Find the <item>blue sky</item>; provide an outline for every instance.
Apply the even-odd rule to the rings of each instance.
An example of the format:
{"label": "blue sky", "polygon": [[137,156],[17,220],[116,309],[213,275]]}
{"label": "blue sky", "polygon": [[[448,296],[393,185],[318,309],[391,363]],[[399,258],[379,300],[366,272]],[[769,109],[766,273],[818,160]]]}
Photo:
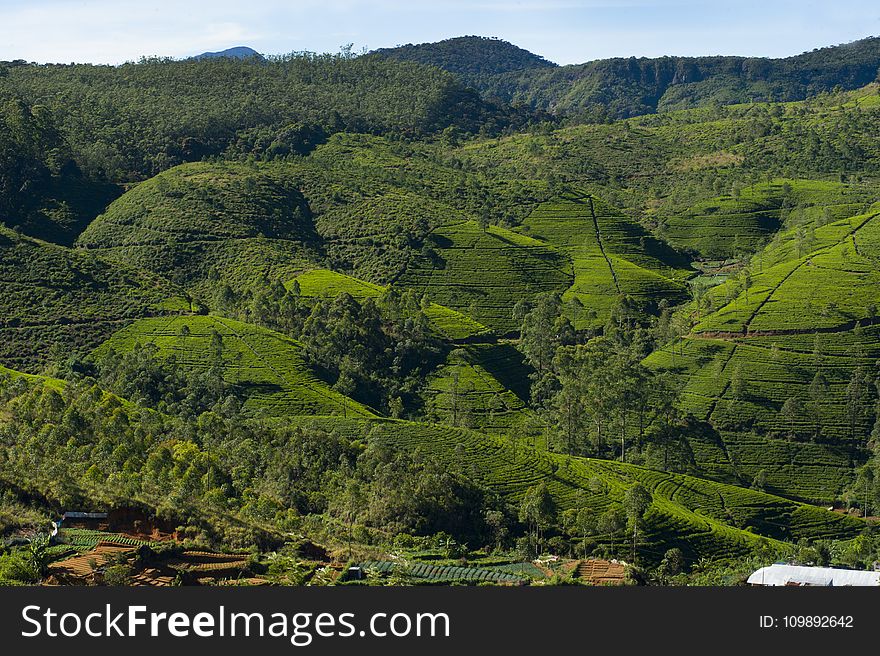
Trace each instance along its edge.
{"label": "blue sky", "polygon": [[353,43],[356,50],[430,41],[467,34],[500,37],[564,65],[613,56],[639,56],[729,54],[780,57],[880,33],[880,4],[873,0],[804,1],[778,0],[721,2],[713,0],[520,0],[444,0],[433,2],[409,0],[171,0],[0,0],[0,58],[32,61],[118,63],[149,55],[181,57],[246,44],[264,53],[275,54],[301,50],[336,52],[342,44]]}

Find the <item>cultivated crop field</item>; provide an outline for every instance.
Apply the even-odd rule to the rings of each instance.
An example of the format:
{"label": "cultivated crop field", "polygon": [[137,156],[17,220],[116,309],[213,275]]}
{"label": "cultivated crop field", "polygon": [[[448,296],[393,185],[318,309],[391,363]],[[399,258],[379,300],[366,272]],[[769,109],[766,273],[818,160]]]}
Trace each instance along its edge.
{"label": "cultivated crop field", "polygon": [[784,224],[818,226],[858,214],[866,204],[876,199],[876,191],[867,187],[823,180],[798,180],[781,178],[744,187],[734,195],[720,196],[697,204],[683,212],[664,217],[665,235],[672,244],[692,250],[709,257],[727,257],[739,254],[756,252]]}
{"label": "cultivated crop field", "polygon": [[[524,363],[522,357],[512,346],[503,344],[476,344],[465,346],[462,351],[453,352],[444,364],[429,377],[423,395],[426,404],[430,411],[444,421],[497,433],[509,433],[516,425],[528,420],[534,414],[526,406],[527,393],[522,388],[521,382],[527,375],[528,367]],[[520,390],[526,399],[519,396],[506,385]]]}
{"label": "cultivated crop field", "polygon": [[397,574],[407,579],[414,579],[434,584],[446,584],[450,583],[465,584],[491,583],[512,585],[521,584],[527,581],[525,577],[491,568],[456,566],[443,566],[424,563],[414,563],[406,565],[392,561],[366,561],[359,566],[369,573],[384,575]]}
{"label": "cultivated crop field", "polygon": [[190,308],[178,288],[156,276],[105,261],[92,254],[26,238],[0,226],[0,361],[11,368],[38,374],[53,353],[84,355],[118,329],[135,319]]}
{"label": "cultivated crop field", "polygon": [[[519,500],[529,487],[545,482],[559,509],[586,507],[597,516],[622,501],[626,490],[637,482],[645,486],[654,498],[648,514],[644,548],[645,555],[659,559],[670,546],[678,546],[691,555],[699,553],[722,557],[747,553],[759,547],[762,539],[798,540],[802,537],[852,537],[862,526],[858,520],[761,492],[684,475],[661,472],[612,461],[568,457],[536,450],[525,444],[515,444],[507,438],[494,437],[473,431],[405,422],[386,421],[373,424],[369,439],[378,440],[395,448],[428,449],[433,456],[450,462],[496,492],[512,500]],[[608,535],[600,540],[608,545]]]}
{"label": "cultivated crop field", "polygon": [[523,223],[521,231],[559,249],[571,258],[574,274],[573,284],[564,294],[564,300],[577,299],[583,309],[569,309],[574,326],[581,328],[602,325],[607,321],[613,306],[621,295],[629,295],[647,304],[655,304],[664,298],[673,301],[685,298],[685,288],[682,281],[691,275],[678,255],[603,201],[583,193],[573,193],[562,198],[539,205]]}
{"label": "cultivated crop field", "polygon": [[[294,278],[300,286],[301,297],[312,299],[331,298],[345,292],[359,301],[369,298],[378,299],[387,294],[388,288],[370,283],[356,278],[324,269],[313,269]],[[439,337],[450,340],[463,340],[490,332],[486,327],[460,312],[431,302],[423,309],[433,329]],[[287,287],[292,286],[292,281],[288,281]]]}
{"label": "cultivated crop field", "polygon": [[223,340],[219,360],[225,381],[240,391],[246,398],[245,407],[254,410],[263,410],[272,415],[333,415],[372,416],[371,411],[355,401],[341,395],[315,376],[303,361],[298,343],[276,332],[228,319],[211,316],[178,316],[139,321],[117,333],[96,351],[96,356],[110,348],[120,351],[135,348],[137,344],[153,343],[158,347],[160,356],[174,359],[180,366],[201,370],[208,369],[217,355],[211,350],[215,332]]}
{"label": "cultivated crop field", "polygon": [[550,291],[562,292],[571,285],[572,273],[570,264],[562,253],[536,239],[491,225],[484,231],[474,220],[460,223],[441,226],[433,231],[429,240],[434,246],[435,256],[422,256],[397,280],[398,284],[426,295],[435,302],[463,313],[482,324],[502,334],[521,328],[511,314],[516,301]]}

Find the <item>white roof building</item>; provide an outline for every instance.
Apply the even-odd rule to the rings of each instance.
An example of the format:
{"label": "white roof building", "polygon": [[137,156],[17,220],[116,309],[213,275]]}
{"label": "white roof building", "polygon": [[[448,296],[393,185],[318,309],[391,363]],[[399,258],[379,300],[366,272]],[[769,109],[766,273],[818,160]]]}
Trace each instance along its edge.
{"label": "white roof building", "polygon": [[783,564],[774,564],[755,571],[747,580],[748,584],[758,586],[880,586],[880,571],[868,571],[817,567],[799,566]]}

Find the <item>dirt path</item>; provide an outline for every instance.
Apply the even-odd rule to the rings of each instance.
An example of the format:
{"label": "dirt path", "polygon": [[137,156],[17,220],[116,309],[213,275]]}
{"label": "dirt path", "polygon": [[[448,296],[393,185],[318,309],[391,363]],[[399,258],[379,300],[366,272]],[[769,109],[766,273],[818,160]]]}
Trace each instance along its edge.
{"label": "dirt path", "polygon": [[621,293],[620,285],[611,261],[604,249],[601,234],[594,207],[593,198],[591,194],[588,198],[589,206],[599,248],[609,268],[617,293]]}

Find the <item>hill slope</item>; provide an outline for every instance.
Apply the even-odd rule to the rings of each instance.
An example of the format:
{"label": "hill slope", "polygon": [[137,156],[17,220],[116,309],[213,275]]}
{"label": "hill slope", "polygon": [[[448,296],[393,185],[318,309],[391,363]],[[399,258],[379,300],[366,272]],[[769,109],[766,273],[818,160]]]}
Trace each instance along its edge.
{"label": "hill slope", "polygon": [[180,166],[143,182],[117,200],[83,232],[76,244],[82,248],[102,252],[118,260],[162,274],[199,292],[208,293],[214,281],[221,280],[235,288],[241,288],[262,278],[287,279],[318,257],[319,238],[315,232],[309,207],[288,169],[279,166],[217,165],[200,163]]}
{"label": "hill slope", "polygon": [[[731,558],[761,550],[762,540],[832,537],[853,537],[863,526],[858,520],[763,493],[677,474],[659,472],[616,462],[568,457],[535,450],[530,447],[473,431],[405,422],[385,421],[373,423],[368,439],[395,449],[419,450],[461,469],[469,476],[513,503],[518,503],[529,488],[544,483],[560,511],[572,508],[585,508],[596,518],[612,507],[620,507],[626,490],[639,482],[651,492],[653,501],[647,515],[646,531],[640,553],[646,559],[658,562],[668,548],[680,547],[689,559],[699,554],[713,558]],[[336,421],[331,424],[343,433],[360,434],[363,424]],[[612,538],[603,534],[598,540],[607,545]]]}
{"label": "hill slope", "polygon": [[[96,356],[110,349],[120,352],[136,348],[138,344],[153,343],[158,347],[160,357],[173,357],[177,364],[184,367],[203,370],[211,367],[214,358],[219,358],[225,380],[245,399],[245,409],[261,410],[275,416],[320,415],[375,416],[367,408],[335,391],[314,375],[302,359],[299,346],[295,341],[275,332],[229,319],[213,316],[177,316],[138,321],[115,334],[97,349]],[[219,354],[213,345],[219,334]]]}
{"label": "hill slope", "polygon": [[72,355],[84,355],[119,328],[136,319],[172,311],[190,310],[190,305],[179,289],[157,276],[107,262],[90,253],[70,249],[27,238],[0,226],[0,363],[22,371],[36,373],[51,360],[62,360]]}
{"label": "hill slope", "polygon": [[236,46],[219,51],[211,52],[205,52],[189,58],[193,60],[213,59],[220,58],[245,59],[254,58],[260,60],[265,60],[261,54],[249,47],[245,46]]}
{"label": "hill slope", "polygon": [[530,236],[553,245],[570,256],[574,274],[572,285],[564,294],[564,300],[578,300],[581,306],[569,310],[575,328],[603,325],[609,318],[611,309],[621,296],[630,296],[647,307],[655,307],[663,297],[674,302],[684,299],[687,293],[683,281],[691,275],[684,259],[665,244],[650,235],[647,231],[601,200],[583,192],[573,191],[562,198],[539,205],[523,222],[521,230]]}
{"label": "hill slope", "polygon": [[481,81],[490,76],[533,68],[552,68],[557,65],[540,56],[500,39],[475,36],[463,36],[433,43],[413,44],[375,50],[372,54],[400,61],[411,61],[440,68],[455,74],[467,84],[479,88]]}
{"label": "hill slope", "polygon": [[[880,38],[869,38],[838,46],[824,48],[781,59],[723,56],[701,57],[618,58],[592,61],[582,64],[556,67],[507,43],[470,36],[433,43],[377,51],[384,57],[430,64],[450,71],[485,94],[561,114],[597,118],[608,116],[619,118],[711,104],[732,104],[752,101],[799,100],[836,87],[855,89],[874,81],[880,64]],[[484,66],[463,63],[469,53],[488,51],[488,64]]]}
{"label": "hill slope", "polygon": [[[774,264],[751,272],[747,285],[740,275],[707,292],[709,303],[717,309],[698,320],[691,334],[651,355],[646,362],[653,367],[669,370],[682,381],[684,406],[699,417],[711,422],[720,432],[726,447],[728,464],[747,481],[763,470],[772,489],[806,498],[832,500],[853,477],[852,467],[865,459],[867,439],[876,420],[875,364],[880,356],[880,326],[875,325],[880,293],[880,224],[875,206],[872,211],[815,228],[810,253],[801,255],[792,230],[784,234],[759,257]],[[718,453],[706,454],[706,462],[717,461]]]}

